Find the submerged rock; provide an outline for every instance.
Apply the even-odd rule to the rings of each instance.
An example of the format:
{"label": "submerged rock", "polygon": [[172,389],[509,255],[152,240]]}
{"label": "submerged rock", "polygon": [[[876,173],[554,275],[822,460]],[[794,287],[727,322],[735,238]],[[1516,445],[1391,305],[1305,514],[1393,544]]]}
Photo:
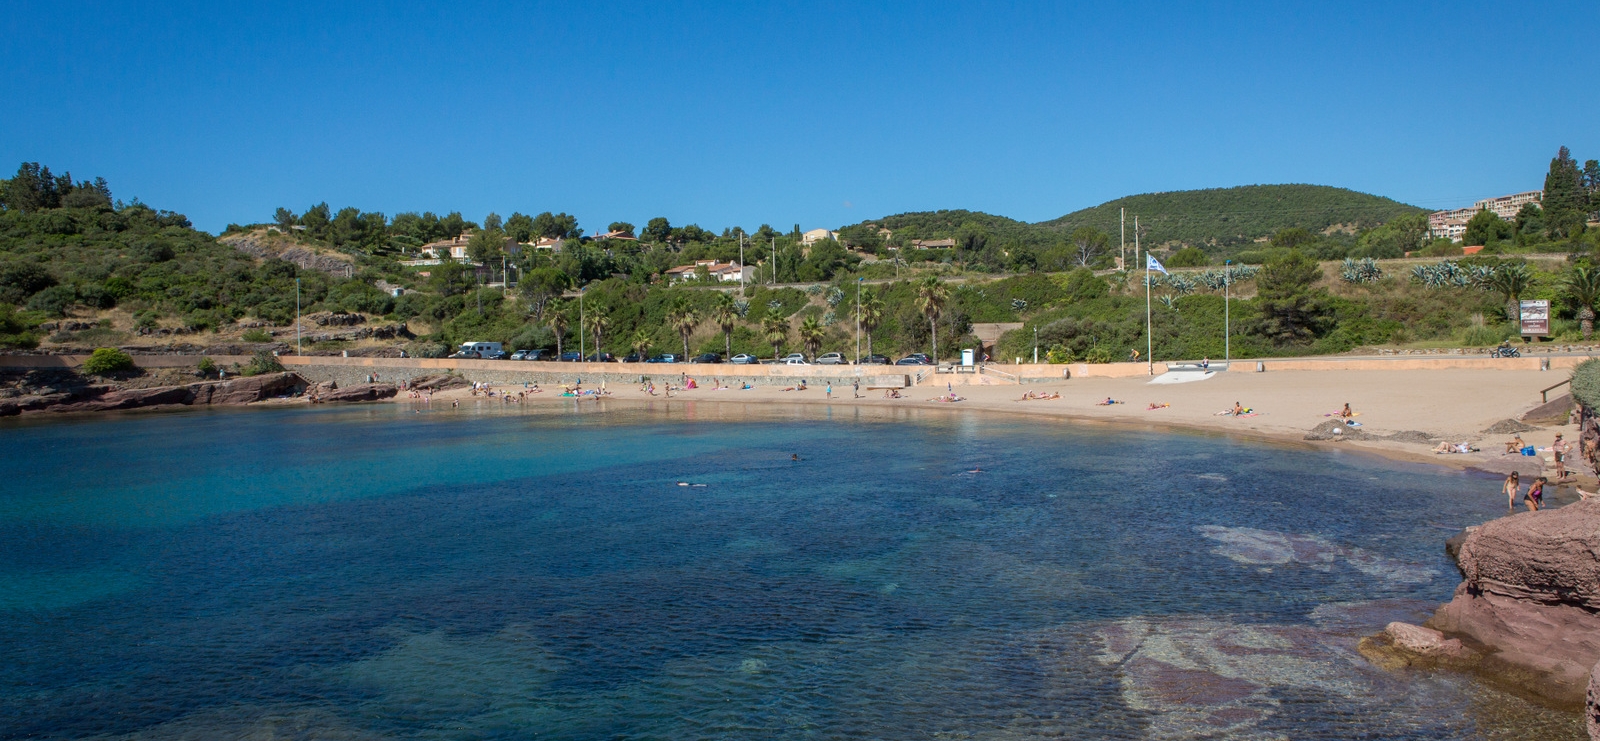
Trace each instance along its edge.
{"label": "submerged rock", "polygon": [[1560,508],[1518,514],[1491,521],[1468,535],[1460,547],[1458,564],[1465,578],[1450,603],[1441,608],[1429,622],[1432,627],[1485,647],[1484,671],[1562,706],[1581,706],[1593,667],[1600,661],[1600,501],[1589,500]]}

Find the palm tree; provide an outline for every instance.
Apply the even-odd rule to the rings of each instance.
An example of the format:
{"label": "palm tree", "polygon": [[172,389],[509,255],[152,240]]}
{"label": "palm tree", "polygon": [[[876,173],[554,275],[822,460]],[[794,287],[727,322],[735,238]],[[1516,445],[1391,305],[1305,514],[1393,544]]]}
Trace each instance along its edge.
{"label": "palm tree", "polygon": [[774,360],[778,359],[781,346],[787,339],[788,322],[784,319],[776,316],[768,316],[762,320],[761,325],[765,338],[773,346]]}
{"label": "palm tree", "polygon": [[883,300],[876,292],[869,292],[860,307],[860,315],[859,320],[862,328],[866,333],[869,356],[873,354],[872,348],[873,332],[881,323],[884,317],[885,307]]}
{"label": "palm tree", "polygon": [[666,316],[667,323],[678,331],[682,339],[684,355],[687,359],[689,353],[688,344],[689,338],[698,324],[699,318],[690,306],[684,297],[680,296],[672,305]]}
{"label": "palm tree", "polygon": [[798,330],[799,336],[809,355],[814,359],[825,335],[826,329],[815,316],[808,316],[802,322]]}
{"label": "palm tree", "polygon": [[948,297],[948,290],[946,285],[935,276],[928,276],[916,283],[917,308],[929,319],[932,338],[933,353],[932,358],[936,366],[938,361],[936,323],[942,313],[942,309]]}
{"label": "palm tree", "polygon": [[716,305],[712,311],[711,319],[719,325],[725,335],[725,343],[726,357],[731,358],[731,335],[737,324],[739,316],[735,301],[731,294],[720,294]]}
{"label": "palm tree", "polygon": [[1600,269],[1587,267],[1577,267],[1569,274],[1565,282],[1569,297],[1578,307],[1577,317],[1580,322],[1583,340],[1588,341],[1592,338],[1595,315],[1594,305],[1600,298]]}
{"label": "palm tree", "polygon": [[562,354],[564,336],[570,324],[570,306],[566,301],[559,299],[554,299],[546,306],[546,321],[555,335],[557,346],[557,358],[559,359]]}
{"label": "palm tree", "polygon": [[594,346],[597,359],[601,352],[603,333],[609,328],[611,321],[606,315],[597,310],[587,315],[584,320],[587,325],[587,329],[594,338]]}
{"label": "palm tree", "polygon": [[645,357],[652,344],[652,339],[649,333],[641,327],[634,334],[630,342],[630,348],[634,353],[642,358]]}
{"label": "palm tree", "polygon": [[1503,264],[1495,269],[1481,284],[1483,288],[1500,293],[1506,302],[1507,317],[1517,322],[1520,316],[1519,296],[1529,287],[1532,278],[1526,263]]}

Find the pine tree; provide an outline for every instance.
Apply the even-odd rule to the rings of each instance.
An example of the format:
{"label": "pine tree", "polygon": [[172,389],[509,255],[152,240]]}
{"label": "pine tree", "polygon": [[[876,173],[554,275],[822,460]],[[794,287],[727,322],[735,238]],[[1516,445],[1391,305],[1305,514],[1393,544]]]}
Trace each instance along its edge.
{"label": "pine tree", "polygon": [[1569,238],[1582,232],[1588,210],[1588,198],[1584,186],[1582,173],[1566,146],[1562,146],[1551,162],[1544,186],[1543,199],[1547,236],[1552,240]]}

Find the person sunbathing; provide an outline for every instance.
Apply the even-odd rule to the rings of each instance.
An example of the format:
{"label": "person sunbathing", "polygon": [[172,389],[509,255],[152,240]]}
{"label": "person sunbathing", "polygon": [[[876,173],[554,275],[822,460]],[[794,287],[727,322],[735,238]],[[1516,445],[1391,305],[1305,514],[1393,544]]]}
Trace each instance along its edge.
{"label": "person sunbathing", "polygon": [[1343,418],[1350,418],[1354,416],[1354,414],[1348,402],[1343,405],[1343,409],[1337,415]]}
{"label": "person sunbathing", "polygon": [[1158,404],[1154,402],[1152,402],[1147,406],[1147,410],[1153,410],[1170,407],[1170,403],[1162,403]]}
{"label": "person sunbathing", "polygon": [[1121,403],[1108,396],[1105,400],[1096,403],[1096,405],[1107,406],[1116,404]]}
{"label": "person sunbathing", "polygon": [[1235,405],[1231,411],[1232,416],[1240,416],[1249,412],[1249,409],[1243,407],[1240,402],[1236,401]]}
{"label": "person sunbathing", "polygon": [[1513,440],[1505,442],[1506,448],[1503,454],[1511,454],[1520,452],[1527,445],[1519,434],[1515,434]]}
{"label": "person sunbathing", "polygon": [[1030,390],[1024,393],[1018,400],[1019,401],[1031,400],[1037,398],[1034,393],[1034,392]]}

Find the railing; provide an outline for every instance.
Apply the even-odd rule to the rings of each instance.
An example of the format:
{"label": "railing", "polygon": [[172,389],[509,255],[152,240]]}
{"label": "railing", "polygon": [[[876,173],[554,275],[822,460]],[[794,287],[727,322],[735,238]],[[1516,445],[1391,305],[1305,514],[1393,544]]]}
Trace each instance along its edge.
{"label": "railing", "polygon": [[1020,378],[1018,375],[999,370],[988,365],[983,365],[979,367],[979,374],[994,375],[1012,382],[1020,384]]}
{"label": "railing", "polygon": [[1541,401],[1548,404],[1548,392],[1560,387],[1560,386],[1570,384],[1571,379],[1569,378],[1562,381],[1545,389],[1541,390]]}

